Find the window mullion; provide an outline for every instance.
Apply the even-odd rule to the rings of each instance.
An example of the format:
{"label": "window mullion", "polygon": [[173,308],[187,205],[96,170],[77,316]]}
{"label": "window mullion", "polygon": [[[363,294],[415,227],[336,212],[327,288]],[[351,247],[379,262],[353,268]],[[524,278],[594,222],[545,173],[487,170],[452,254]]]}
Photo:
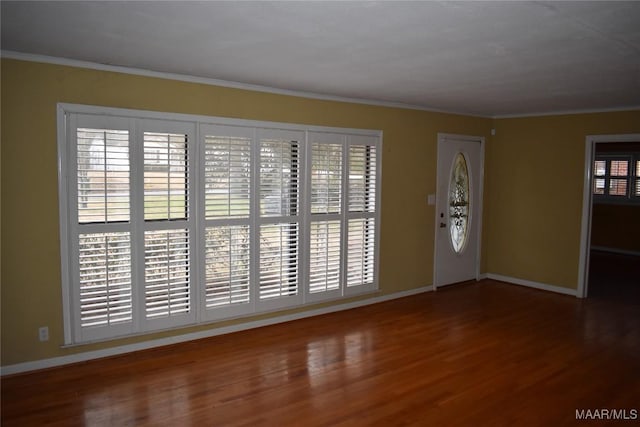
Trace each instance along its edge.
{"label": "window mullion", "polygon": [[348,258],[348,225],[349,199],[350,195],[349,190],[349,179],[350,151],[351,141],[345,141],[343,145],[342,184],[341,229],[341,238],[340,281],[340,291],[342,296],[346,296],[347,282]]}
{"label": "window mullion", "polygon": [[130,137],[131,169],[131,194],[131,231],[132,237],[131,241],[132,261],[133,303],[133,320],[135,333],[146,330],[146,323],[144,318],[145,306],[145,285],[144,272],[145,266],[144,237],[144,162],[143,131],[136,120],[131,119]]}
{"label": "window mullion", "polygon": [[310,269],[310,251],[308,250],[310,243],[311,213],[311,185],[312,157],[311,142],[309,136],[309,132],[305,131],[301,145],[304,155],[301,163],[304,167],[301,175],[299,174],[301,181],[299,184],[300,193],[299,200],[300,205],[298,211],[300,222],[300,248],[306,248],[299,254],[299,281],[304,304],[310,300],[310,279],[309,275]]}
{"label": "window mullion", "polygon": [[611,159],[607,159],[606,161],[605,172],[605,190],[604,195],[608,197],[610,194],[610,188],[611,168]]}
{"label": "window mullion", "polygon": [[254,312],[258,309],[258,304],[260,285],[260,199],[260,142],[257,130],[254,128],[252,134],[250,162],[251,177],[250,178],[250,192],[251,196],[250,201],[250,299],[251,311]]}
{"label": "window mullion", "polygon": [[202,124],[198,123],[195,130],[196,134],[194,141],[197,145],[192,150],[193,153],[198,153],[194,160],[195,166],[195,171],[192,177],[192,182],[196,187],[195,195],[192,200],[195,204],[192,208],[192,214],[195,214],[195,227],[193,234],[196,252],[192,255],[192,259],[197,259],[197,268],[193,269],[194,275],[194,296],[196,300],[194,307],[196,311],[196,318],[199,323],[205,321],[206,306],[206,224],[206,208],[205,193],[206,189],[205,178],[205,170],[206,166],[205,153],[205,136],[202,128]]}

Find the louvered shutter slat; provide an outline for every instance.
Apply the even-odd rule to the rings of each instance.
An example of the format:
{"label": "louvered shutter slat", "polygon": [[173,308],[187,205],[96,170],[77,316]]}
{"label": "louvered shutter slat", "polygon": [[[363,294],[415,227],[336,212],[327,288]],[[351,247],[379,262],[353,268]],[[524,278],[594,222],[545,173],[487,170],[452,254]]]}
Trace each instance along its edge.
{"label": "louvered shutter slat", "polygon": [[374,275],[375,224],[373,218],[369,219],[350,219],[348,225],[348,251],[347,286],[356,286],[372,282]]}
{"label": "louvered shutter slat", "polygon": [[640,196],[640,160],[638,160],[637,162],[636,160],[635,173],[635,178],[636,176],[635,183],[635,196]]}
{"label": "louvered shutter slat", "polygon": [[260,286],[259,293],[260,299],[266,299],[297,294],[298,290],[298,224],[272,224],[262,225],[260,231]]}
{"label": "louvered shutter slat", "polygon": [[340,221],[326,221],[312,222],[311,227],[310,245],[309,292],[314,293],[337,289],[340,287],[340,247],[341,243],[340,232]]}
{"label": "louvered shutter slat", "polygon": [[248,218],[249,214],[251,193],[250,189],[251,169],[250,165],[251,155],[251,140],[247,138],[241,138],[205,136],[205,213],[207,219],[224,218]]}
{"label": "louvered shutter slat", "polygon": [[208,227],[206,233],[206,284],[205,295],[207,308],[237,304],[248,303],[250,294],[249,287],[249,264],[250,260],[249,241],[249,226],[244,224],[239,226],[230,226]]}
{"label": "louvered shutter slat", "polygon": [[81,327],[96,327],[132,321],[131,272],[131,245],[129,233],[100,233],[96,234],[80,234],[79,239],[80,260],[79,265],[80,275],[79,279],[80,321]]}
{"label": "louvered shutter slat", "polygon": [[261,217],[289,217],[289,221],[271,224],[261,224],[259,231],[259,300],[263,301],[298,295],[299,249],[299,225],[297,217],[299,208],[299,198],[300,149],[298,141],[285,138],[262,138],[259,143],[260,161],[259,200]]}
{"label": "louvered shutter slat", "polygon": [[341,285],[341,220],[328,220],[327,215],[341,214],[343,194],[343,143],[333,143],[327,141],[343,141],[341,136],[318,134],[311,134],[311,203],[310,207],[311,217],[309,236],[309,246],[308,293],[317,295],[330,291],[339,290]]}
{"label": "louvered shutter slat", "polygon": [[[205,216],[207,223],[204,234],[205,240],[205,308],[214,310],[218,308],[239,306],[250,302],[250,231],[249,222],[251,191],[251,138],[236,134],[234,129],[216,126],[207,128],[204,138],[205,163],[204,172],[205,194]],[[224,224],[231,220],[247,222],[240,225]],[[235,134],[231,136],[226,133]]]}
{"label": "louvered shutter slat", "polygon": [[340,213],[342,194],[342,145],[336,144],[312,143],[312,171],[311,194],[311,210],[312,214],[327,213]]}
{"label": "louvered shutter slat", "polygon": [[375,212],[376,176],[376,153],[375,146],[359,145],[351,145],[350,150],[349,173],[349,212]]}
{"label": "louvered shutter slat", "polygon": [[184,229],[176,230],[157,230],[145,232],[145,296],[146,318],[169,317],[190,311],[190,264],[189,231]]}
{"label": "louvered shutter slat", "polygon": [[77,146],[76,155],[77,159],[76,172],[78,203],[78,223],[86,223],[128,221],[130,217],[130,198],[129,194],[130,176],[129,153],[129,133],[125,130],[78,128],[76,132]]}
{"label": "louvered shutter slat", "polygon": [[260,212],[262,216],[286,216],[297,215],[298,205],[298,193],[299,187],[298,183],[299,153],[298,143],[294,141],[271,140],[267,139],[260,142]]}
{"label": "louvered shutter slat", "polygon": [[187,152],[188,146],[187,135],[167,133],[145,132],[143,138],[144,164],[144,220],[166,220],[187,219],[189,202],[188,195],[189,170],[187,159]]}
{"label": "louvered shutter slat", "polygon": [[373,283],[375,271],[375,222],[377,181],[377,150],[374,144],[350,144],[349,151],[349,174],[348,178],[349,200],[349,214],[367,215],[365,218],[349,218],[347,226],[347,288]]}

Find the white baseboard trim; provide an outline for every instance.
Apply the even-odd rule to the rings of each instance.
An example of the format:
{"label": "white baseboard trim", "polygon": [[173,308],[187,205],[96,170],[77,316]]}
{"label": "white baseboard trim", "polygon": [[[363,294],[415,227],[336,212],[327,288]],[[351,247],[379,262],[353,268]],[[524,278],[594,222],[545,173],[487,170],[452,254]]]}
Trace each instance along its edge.
{"label": "white baseboard trim", "polygon": [[481,280],[489,278],[488,277],[488,273],[480,273],[477,277],[476,281],[477,280]]}
{"label": "white baseboard trim", "polygon": [[357,301],[290,314],[223,327],[137,343],[98,350],[10,365],[0,367],[0,376],[15,374],[44,369],[102,358],[184,342],[242,331],[286,322],[365,306],[427,292],[433,291],[432,285],[422,287]]}
{"label": "white baseboard trim", "polygon": [[553,292],[573,296],[577,296],[577,290],[568,288],[551,285],[543,283],[526,280],[492,273],[487,273],[487,278],[512,284],[533,288],[541,290]]}
{"label": "white baseboard trim", "polygon": [[628,250],[609,247],[597,246],[591,246],[591,250],[599,251],[603,252],[607,252],[624,255],[636,256],[640,256],[640,252]]}

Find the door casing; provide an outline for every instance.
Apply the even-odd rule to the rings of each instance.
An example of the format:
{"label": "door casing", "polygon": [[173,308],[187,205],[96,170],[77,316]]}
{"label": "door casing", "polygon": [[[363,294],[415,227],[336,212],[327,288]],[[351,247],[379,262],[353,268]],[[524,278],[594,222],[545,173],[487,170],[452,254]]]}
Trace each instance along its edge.
{"label": "door casing", "polygon": [[626,142],[640,141],[640,134],[634,134],[591,135],[586,136],[585,151],[585,159],[582,214],[581,227],[580,249],[578,269],[578,284],[576,294],[577,298],[583,298],[587,297],[588,291],[588,283],[590,252],[592,204],[593,195],[592,191],[593,185],[593,163],[595,156],[595,147],[596,143],[603,143]]}
{"label": "door casing", "polygon": [[[440,153],[444,144],[448,142],[457,141],[473,143],[480,143],[479,172],[477,182],[472,184],[472,191],[478,191],[477,203],[477,211],[473,218],[473,223],[477,228],[477,241],[475,245],[476,256],[475,265],[475,279],[480,280],[480,266],[482,254],[481,250],[482,234],[482,226],[484,174],[485,137],[444,133],[438,133],[437,137],[438,143],[438,153]],[[441,231],[439,226],[440,222],[439,212],[446,212],[446,206],[443,206],[442,200],[444,200],[442,190],[448,194],[448,177],[446,182],[441,182],[440,172],[443,167],[447,177],[451,166],[449,163],[443,165],[439,154],[438,156],[436,176],[437,174],[436,191],[436,204],[434,216],[434,256],[433,285],[434,291],[438,287],[444,286],[452,283],[443,283],[441,277],[438,273],[439,267],[439,252],[445,248],[438,248],[438,235]]]}

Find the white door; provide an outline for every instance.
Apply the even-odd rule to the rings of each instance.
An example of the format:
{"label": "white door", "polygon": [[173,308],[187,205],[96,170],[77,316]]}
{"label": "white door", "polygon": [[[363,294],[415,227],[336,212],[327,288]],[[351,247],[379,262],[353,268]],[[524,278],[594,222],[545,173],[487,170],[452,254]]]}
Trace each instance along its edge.
{"label": "white door", "polygon": [[442,286],[477,278],[479,271],[479,245],[481,222],[482,180],[481,174],[483,154],[484,138],[449,134],[438,134],[436,213],[436,223],[434,279],[434,287]]}

